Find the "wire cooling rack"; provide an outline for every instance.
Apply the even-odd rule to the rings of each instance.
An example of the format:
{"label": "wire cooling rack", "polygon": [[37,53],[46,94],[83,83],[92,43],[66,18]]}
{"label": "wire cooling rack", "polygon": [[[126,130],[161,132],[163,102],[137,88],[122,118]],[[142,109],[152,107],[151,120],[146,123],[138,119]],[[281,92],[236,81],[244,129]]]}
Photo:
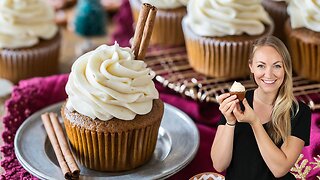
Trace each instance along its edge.
{"label": "wire cooling rack", "polygon": [[[257,86],[250,80],[249,77],[241,79],[215,78],[211,78],[195,71],[189,64],[185,47],[158,48],[154,47],[147,54],[145,61],[148,65],[156,74],[156,80],[165,86],[179,93],[184,96],[188,97],[200,102],[217,102],[216,97],[221,94],[229,91],[229,89],[234,81],[236,80],[242,83],[246,89],[251,89]],[[313,110],[320,110],[320,82],[311,81],[298,76],[294,76],[293,81],[294,86],[293,91],[296,98],[305,103]]]}

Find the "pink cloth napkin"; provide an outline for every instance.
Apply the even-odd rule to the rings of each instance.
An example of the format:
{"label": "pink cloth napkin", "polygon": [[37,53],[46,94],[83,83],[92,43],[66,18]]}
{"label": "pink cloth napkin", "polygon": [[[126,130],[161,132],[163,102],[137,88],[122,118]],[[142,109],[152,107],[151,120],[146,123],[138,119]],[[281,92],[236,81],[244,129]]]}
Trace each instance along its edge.
{"label": "pink cloth napkin", "polygon": [[25,120],[28,117],[35,112],[51,104],[61,101],[66,98],[66,94],[64,88],[67,81],[67,75],[62,75],[60,76],[53,76],[45,78],[36,78],[28,80],[21,81],[18,86],[14,87],[11,98],[5,104],[6,108],[6,112],[3,118],[4,130],[2,137],[5,144],[1,147],[1,151],[3,154],[3,158],[0,165],[4,168],[5,172],[1,177],[1,179],[37,179],[28,173],[20,164],[16,158],[14,151],[14,139],[16,131]]}

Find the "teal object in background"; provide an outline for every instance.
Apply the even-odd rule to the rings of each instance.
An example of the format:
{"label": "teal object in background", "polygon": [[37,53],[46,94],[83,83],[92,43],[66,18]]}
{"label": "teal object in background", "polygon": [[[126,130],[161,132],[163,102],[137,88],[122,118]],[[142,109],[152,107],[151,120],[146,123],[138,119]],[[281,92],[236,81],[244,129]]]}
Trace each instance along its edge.
{"label": "teal object in background", "polygon": [[100,0],[79,0],[76,9],[76,11],[74,23],[74,27],[75,33],[79,34],[78,35],[86,37],[101,36],[106,34],[106,25],[107,21],[106,20],[107,14],[100,3]]}

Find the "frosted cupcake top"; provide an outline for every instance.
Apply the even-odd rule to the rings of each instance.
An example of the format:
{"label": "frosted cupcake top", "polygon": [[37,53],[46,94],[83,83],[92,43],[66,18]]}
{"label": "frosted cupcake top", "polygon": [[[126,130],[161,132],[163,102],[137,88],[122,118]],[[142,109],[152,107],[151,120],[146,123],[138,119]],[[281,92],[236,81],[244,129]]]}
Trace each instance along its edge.
{"label": "frosted cupcake top", "polygon": [[318,1],[304,0],[291,0],[288,6],[287,11],[290,17],[291,26],[294,30],[296,28],[300,28],[304,27],[313,31],[320,32],[320,2]]}
{"label": "frosted cupcake top", "polygon": [[67,108],[71,111],[75,110],[81,114],[92,118],[93,119],[97,118],[101,120],[108,120],[114,117],[123,120],[133,120],[136,114],[143,115],[148,113],[151,111],[153,103],[153,99],[158,99],[159,95],[152,80],[154,77],[154,73],[149,69],[144,61],[138,60],[134,60],[134,56],[130,48],[122,48],[116,43],[112,46],[102,45],[96,49],[81,56],[74,63],[66,87],[66,91],[68,95]]}
{"label": "frosted cupcake top", "polygon": [[160,9],[172,9],[180,7],[187,6],[187,4],[189,0],[141,0],[142,3],[148,3]]}
{"label": "frosted cupcake top", "polygon": [[240,83],[236,81],[235,80],[230,89],[230,92],[244,92],[245,91],[245,87]]}
{"label": "frosted cupcake top", "polygon": [[220,37],[230,35],[240,35],[244,34],[253,35],[258,35],[263,33],[265,29],[264,24],[271,24],[271,20],[269,16],[261,4],[260,0],[235,0],[231,1],[221,0],[190,0],[187,9],[187,16],[185,20],[188,26],[192,29],[194,33],[201,36],[216,37]]}
{"label": "frosted cupcake top", "polygon": [[52,7],[48,5],[45,1],[41,0],[1,0],[0,3],[0,48],[16,48],[29,47],[34,45],[38,43],[40,38],[45,39],[49,39],[53,37],[57,32],[58,28],[54,21],[54,11]]}

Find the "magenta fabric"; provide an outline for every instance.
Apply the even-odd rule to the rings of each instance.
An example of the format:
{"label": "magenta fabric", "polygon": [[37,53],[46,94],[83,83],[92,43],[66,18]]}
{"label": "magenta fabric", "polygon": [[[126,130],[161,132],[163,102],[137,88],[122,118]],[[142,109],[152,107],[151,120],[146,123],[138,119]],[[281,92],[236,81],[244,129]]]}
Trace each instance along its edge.
{"label": "magenta fabric", "polygon": [[[304,148],[303,151],[304,158],[309,160],[310,163],[310,161],[315,162],[314,156],[315,157],[317,157],[317,155],[320,155],[320,112],[316,112],[312,113],[311,129],[310,136],[310,145]],[[307,175],[308,179],[316,180],[318,175],[320,178],[320,162],[318,162],[318,168],[316,169],[311,170],[311,172]],[[320,161],[320,159],[318,156],[318,160]],[[316,166],[310,166],[313,168]]]}
{"label": "magenta fabric", "polygon": [[67,81],[67,75],[63,75],[61,76],[53,76],[45,78],[36,78],[29,80],[21,81],[18,86],[14,87],[11,98],[6,102],[6,112],[3,118],[4,130],[2,137],[5,144],[1,147],[1,151],[3,154],[3,158],[0,165],[4,168],[5,172],[1,177],[1,179],[37,179],[31,175],[24,169],[22,167],[16,158],[14,152],[14,139],[16,131],[25,120],[25,119],[31,115],[35,112],[51,104],[61,101],[66,98],[66,94],[64,88]]}
{"label": "magenta fabric", "polygon": [[[15,156],[13,142],[16,131],[23,122],[28,117],[33,113],[51,104],[62,101],[67,97],[65,91],[65,85],[67,81],[68,75],[59,75],[42,78],[37,78],[21,81],[18,86],[15,86],[11,97],[6,103],[7,110],[3,118],[3,121],[5,129],[2,135],[4,141],[4,145],[1,148],[4,157],[0,165],[5,169],[5,173],[1,177],[1,179],[36,179],[21,167]],[[170,179],[187,179],[198,173],[210,171],[215,171],[212,166],[210,155],[211,146],[216,130],[216,125],[221,115],[216,104],[201,104],[189,99],[186,99],[178,94],[164,87],[160,84],[156,83],[156,86],[160,93],[160,97],[163,101],[176,107],[187,113],[195,122],[200,134],[200,143],[198,152],[192,162],[179,172],[169,178]],[[314,113],[312,115],[312,125],[310,145],[303,150],[304,156],[310,161],[314,161],[313,157],[320,154],[320,113]],[[316,179],[316,175],[320,175],[320,168],[312,170],[308,177],[311,180]]]}
{"label": "magenta fabric", "polygon": [[131,14],[132,13],[131,11],[130,4],[128,0],[123,0],[123,2],[120,7],[119,9],[120,9],[115,15],[113,18],[113,21],[115,25],[115,30],[116,31],[112,32],[111,38],[112,37],[110,42],[107,43],[110,44],[114,44],[114,43],[116,40],[121,47],[130,47],[130,43],[129,42],[130,38],[132,38],[134,34],[133,25],[133,18]]}

